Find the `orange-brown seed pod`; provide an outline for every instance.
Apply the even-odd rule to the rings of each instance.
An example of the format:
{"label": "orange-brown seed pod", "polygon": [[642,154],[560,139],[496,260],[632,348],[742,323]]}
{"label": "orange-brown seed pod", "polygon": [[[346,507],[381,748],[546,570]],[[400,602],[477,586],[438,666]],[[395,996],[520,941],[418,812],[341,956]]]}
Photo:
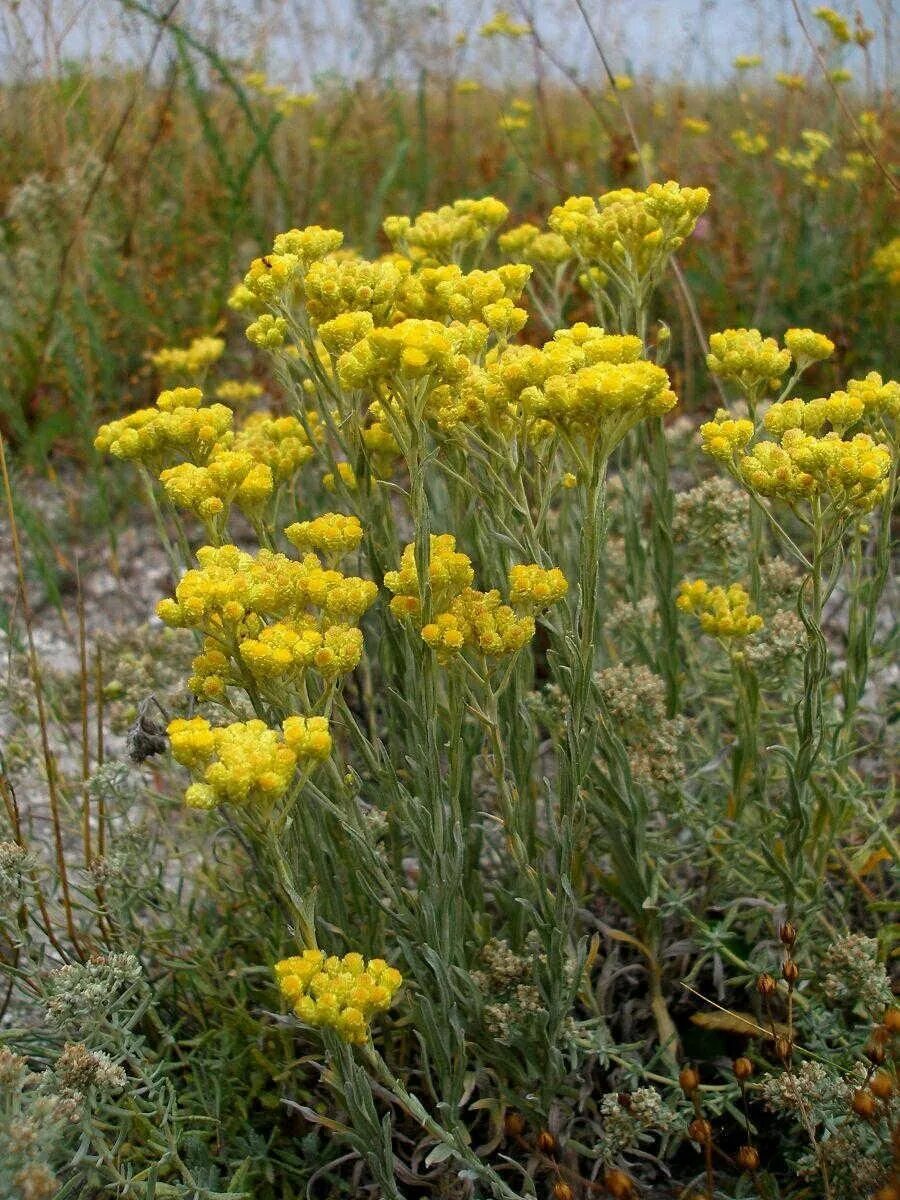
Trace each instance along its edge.
{"label": "orange-brown seed pod", "polygon": [[740,1056],[733,1061],[732,1068],[735,1076],[738,1080],[743,1081],[749,1078],[753,1072],[753,1065],[750,1059],[745,1056]]}
{"label": "orange-brown seed pod", "polygon": [[604,1186],[608,1193],[616,1200],[627,1200],[634,1195],[634,1187],[631,1178],[623,1171],[617,1168],[611,1168],[606,1171],[604,1177]]}
{"label": "orange-brown seed pod", "polygon": [[876,1191],[871,1200],[900,1200],[900,1186],[893,1183],[889,1182]]}
{"label": "orange-brown seed pod", "polygon": [[562,1180],[558,1180],[554,1185],[552,1194],[553,1200],[574,1200],[574,1192],[570,1185]]}
{"label": "orange-brown seed pod", "polygon": [[875,1116],[877,1108],[873,1095],[867,1090],[859,1090],[854,1093],[851,1104],[853,1111],[859,1116],[865,1119],[870,1119]]}
{"label": "orange-brown seed pod", "polygon": [[775,980],[772,975],[764,972],[758,976],[756,985],[758,991],[761,996],[766,997],[771,996],[775,991],[777,986]]}
{"label": "orange-brown seed pod", "polygon": [[880,1070],[875,1072],[870,1081],[869,1086],[873,1094],[880,1100],[889,1100],[893,1094],[894,1088],[893,1080],[888,1072],[884,1070]]}
{"label": "orange-brown seed pod", "polygon": [[712,1128],[709,1122],[703,1118],[695,1118],[688,1127],[688,1133],[691,1139],[703,1145],[706,1144],[712,1140]]}
{"label": "orange-brown seed pod", "polygon": [[800,970],[798,964],[792,959],[787,959],[783,965],[782,972],[783,977],[788,984],[792,986],[799,980],[800,974]]}
{"label": "orange-brown seed pod", "polygon": [[736,1156],[738,1164],[743,1170],[752,1172],[758,1170],[760,1163],[760,1157],[758,1152],[755,1147],[748,1145],[744,1145],[739,1148]]}
{"label": "orange-brown seed pod", "polygon": [[558,1143],[557,1139],[553,1133],[546,1129],[540,1131],[536,1141],[537,1149],[545,1155],[555,1155],[558,1149]]}
{"label": "orange-brown seed pod", "polygon": [[689,1096],[700,1086],[700,1076],[696,1069],[692,1067],[686,1066],[680,1072],[678,1076],[678,1081],[681,1088],[684,1093]]}
{"label": "orange-brown seed pod", "polygon": [[883,1023],[888,1032],[895,1035],[900,1033],[900,1007],[892,1006],[887,1009],[884,1015]]}

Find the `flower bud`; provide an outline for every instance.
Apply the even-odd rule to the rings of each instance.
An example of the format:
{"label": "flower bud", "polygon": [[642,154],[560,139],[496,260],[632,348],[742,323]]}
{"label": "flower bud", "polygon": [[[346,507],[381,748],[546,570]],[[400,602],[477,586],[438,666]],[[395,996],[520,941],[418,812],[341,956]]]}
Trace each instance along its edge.
{"label": "flower bud", "polygon": [[852,1103],[852,1110],[859,1116],[865,1119],[870,1119],[874,1117],[876,1113],[876,1104],[874,1098],[870,1092],[866,1090],[859,1090],[853,1094]]}
{"label": "flower bud", "polygon": [[552,1194],[553,1200],[574,1200],[574,1194],[573,1190],[569,1184],[562,1180],[558,1180],[554,1185]]}
{"label": "flower bud", "polygon": [[884,1015],[883,1023],[888,1032],[895,1035],[900,1033],[900,1007],[892,1006],[887,1009]]}
{"label": "flower bud", "polygon": [[748,1145],[744,1145],[739,1148],[736,1156],[738,1165],[744,1170],[753,1172],[759,1168],[760,1162],[760,1157],[758,1152],[755,1147]]}
{"label": "flower bud", "polygon": [[788,958],[783,965],[782,972],[783,977],[787,983],[791,986],[795,985],[800,976],[800,970],[798,964],[792,959]]}
{"label": "flower bud", "polygon": [[706,1119],[697,1117],[691,1122],[688,1128],[688,1133],[691,1139],[703,1145],[709,1143],[712,1139],[712,1128],[710,1124]]}
{"label": "flower bud", "polygon": [[750,1059],[744,1056],[736,1058],[733,1062],[732,1068],[736,1078],[741,1081],[748,1079],[753,1074],[753,1065]]}
{"label": "flower bud", "polygon": [[525,1121],[521,1114],[512,1110],[506,1114],[504,1121],[504,1131],[507,1137],[517,1137],[521,1136],[525,1128]]}
{"label": "flower bud", "polygon": [[877,1098],[884,1101],[888,1101],[892,1096],[894,1088],[893,1081],[888,1072],[884,1070],[880,1070],[875,1072],[870,1081],[870,1089]]}
{"label": "flower bud", "polygon": [[539,1132],[536,1142],[537,1148],[541,1153],[551,1156],[555,1155],[558,1149],[558,1141],[554,1134],[548,1130],[544,1129]]}
{"label": "flower bud", "polygon": [[606,1171],[604,1177],[604,1186],[607,1192],[616,1200],[626,1200],[634,1194],[633,1182],[623,1170],[612,1168]]}
{"label": "flower bud", "polygon": [[680,1072],[678,1078],[679,1085],[685,1094],[689,1096],[696,1091],[700,1084],[700,1077],[698,1072],[692,1067],[684,1067]]}

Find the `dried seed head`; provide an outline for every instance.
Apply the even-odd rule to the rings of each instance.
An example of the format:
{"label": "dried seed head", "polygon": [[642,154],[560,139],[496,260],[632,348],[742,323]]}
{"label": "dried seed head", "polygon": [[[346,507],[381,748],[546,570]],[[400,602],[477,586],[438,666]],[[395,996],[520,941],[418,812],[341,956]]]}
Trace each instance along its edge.
{"label": "dried seed head", "polygon": [[864,1052],[867,1059],[875,1066],[879,1066],[885,1061],[886,1053],[884,1046],[877,1040],[872,1040],[867,1045]]}
{"label": "dried seed head", "polygon": [[540,1131],[537,1138],[536,1144],[539,1151],[547,1155],[551,1156],[555,1155],[558,1149],[558,1143],[557,1139],[553,1133],[546,1129]]}
{"label": "dried seed head", "polygon": [[792,947],[796,941],[797,935],[797,929],[790,921],[786,921],[779,929],[779,937],[783,945],[787,947]]}
{"label": "dried seed head", "polygon": [[504,1121],[504,1130],[507,1137],[517,1137],[521,1136],[525,1128],[525,1121],[521,1114],[512,1110],[506,1114]]}
{"label": "dried seed head", "polygon": [[764,972],[758,976],[756,986],[760,995],[764,997],[770,997],[776,990],[777,985],[775,979],[769,974]]}
{"label": "dried seed head", "polygon": [[748,1079],[753,1074],[753,1065],[750,1059],[744,1056],[736,1058],[733,1062],[732,1068],[736,1078],[741,1081]]}
{"label": "dried seed head", "polygon": [[553,1200],[574,1200],[574,1192],[570,1185],[562,1180],[558,1180],[554,1185],[552,1194]]}
{"label": "dried seed head", "polygon": [[737,1153],[737,1160],[738,1164],[743,1170],[752,1172],[758,1170],[760,1163],[760,1157],[758,1152],[755,1147],[749,1145],[745,1145],[740,1147]]}
{"label": "dried seed head", "polygon": [[700,1076],[696,1069],[692,1067],[684,1067],[680,1072],[678,1078],[679,1085],[685,1094],[689,1096],[696,1091],[700,1084]]}
{"label": "dried seed head", "polygon": [[695,1118],[690,1124],[688,1128],[688,1133],[691,1139],[704,1146],[712,1140],[712,1128],[709,1122],[703,1118]]}
{"label": "dried seed head", "polygon": [[792,1045],[789,1039],[779,1035],[774,1042],[774,1049],[777,1057],[782,1061],[786,1061],[791,1056]]}
{"label": "dried seed head", "polygon": [[885,1011],[883,1023],[888,1032],[895,1035],[900,1033],[900,1007],[892,1006]]}
{"label": "dried seed head", "polygon": [[854,1093],[851,1104],[853,1111],[859,1116],[865,1119],[870,1119],[875,1116],[877,1109],[876,1103],[872,1094],[867,1090],[859,1090]]}
{"label": "dried seed head", "polygon": [[792,986],[799,980],[800,974],[800,970],[798,964],[792,959],[788,958],[783,965],[782,972],[783,977],[788,984]]}
{"label": "dried seed head", "polygon": [[888,1072],[884,1070],[877,1070],[871,1078],[869,1085],[871,1091],[878,1099],[886,1101],[890,1099],[894,1090],[893,1080]]}
{"label": "dried seed head", "polygon": [[874,1193],[872,1200],[900,1200],[900,1186],[893,1183],[887,1183]]}
{"label": "dried seed head", "polygon": [[631,1178],[623,1171],[617,1168],[611,1168],[606,1171],[604,1177],[604,1186],[609,1194],[616,1200],[627,1200],[634,1195],[634,1187]]}

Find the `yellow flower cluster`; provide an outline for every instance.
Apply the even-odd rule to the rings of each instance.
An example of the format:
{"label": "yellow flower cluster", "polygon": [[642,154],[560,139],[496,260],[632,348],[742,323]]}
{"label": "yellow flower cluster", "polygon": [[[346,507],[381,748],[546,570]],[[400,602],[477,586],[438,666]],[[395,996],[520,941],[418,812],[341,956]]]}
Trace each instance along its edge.
{"label": "yellow flower cluster", "polygon": [[362,652],[362,633],[355,624],[376,599],[378,587],[372,582],[324,568],[314,553],[298,561],[263,549],[254,557],[232,545],[202,548],[196,554],[201,567],[187,572],[176,587],[175,598],[161,600],[156,612],[169,626],[195,628],[205,635],[203,651],[194,661],[190,688],[207,699],[220,697],[228,685],[245,683],[245,671],[256,681],[297,680],[306,669],[313,669],[327,679],[352,671],[358,663]]}
{"label": "yellow flower cluster", "polygon": [[312,263],[303,282],[303,289],[307,308],[314,321],[322,324],[346,313],[363,312],[371,314],[378,323],[385,323],[411,269],[411,263],[395,256],[371,262],[356,258],[348,259],[328,258]]}
{"label": "yellow flower cluster", "polygon": [[510,605],[517,609],[529,609],[535,612],[540,612],[562,599],[568,593],[568,584],[562,571],[558,568],[545,569],[535,564],[513,566],[508,573],[508,592]]}
{"label": "yellow flower cluster", "polygon": [[284,722],[281,733],[268,727],[261,719],[235,723],[215,729],[204,717],[172,720],[167,729],[173,757],[197,777],[184,794],[188,807],[211,809],[221,804],[246,805],[269,805],[285,795],[292,783],[298,762],[327,759],[331,751],[331,739],[325,717],[291,717]]}
{"label": "yellow flower cluster", "polygon": [[207,336],[193,339],[187,348],[164,348],[149,356],[151,361],[161,373],[193,376],[202,374],[223,355],[226,343],[220,338]]}
{"label": "yellow flower cluster", "polygon": [[428,265],[429,261],[439,264],[459,261],[464,253],[481,251],[496,230],[507,219],[509,210],[505,204],[491,196],[481,199],[461,199],[435,210],[421,213],[414,220],[406,216],[388,216],[383,223],[384,232],[394,247],[415,262]]}
{"label": "yellow flower cluster", "polygon": [[[192,511],[205,521],[216,539],[222,534],[231,504],[236,504],[252,518],[258,518],[277,485],[288,481],[315,452],[304,427],[295,417],[274,418],[266,412],[251,413],[237,432],[233,432],[233,411],[223,404],[205,405],[199,388],[178,388],[160,393],[154,408],[144,409],[101,427],[94,442],[97,448],[124,459],[140,461],[159,474],[166,496],[175,505]],[[162,465],[176,455],[186,460],[165,470]],[[318,417],[311,414],[311,426],[317,425]]]}
{"label": "yellow flower cluster", "polygon": [[710,122],[702,118],[687,116],[682,118],[681,126],[684,131],[692,135],[699,136],[708,133],[711,127]]}
{"label": "yellow flower cluster", "polygon": [[714,420],[701,425],[700,430],[702,449],[712,457],[725,463],[733,463],[736,456],[747,448],[754,436],[754,423],[747,419],[732,419],[726,410],[718,409]]}
{"label": "yellow flower cluster", "polygon": [[[491,327],[491,311],[497,304],[518,301],[533,269],[527,264],[508,264],[492,270],[474,270],[465,274],[455,263],[433,268],[424,268],[406,279],[400,303],[402,308],[409,316],[441,321],[450,320],[462,322],[481,321]],[[528,315],[523,310],[515,310],[521,313],[523,326]]]}
{"label": "yellow flower cluster", "polygon": [[204,463],[215,445],[232,427],[233,415],[230,409],[220,403],[203,407],[203,395],[199,388],[177,388],[161,392],[154,407],[142,409],[100,427],[93,443],[97,449],[122,459],[141,462],[155,469],[169,457],[176,454],[196,463]]}
{"label": "yellow flower cluster", "polygon": [[872,259],[872,265],[874,269],[885,277],[891,286],[900,288],[900,235],[876,251]]}
{"label": "yellow flower cluster", "polygon": [[776,340],[770,337],[763,338],[759,330],[740,328],[721,331],[710,336],[710,352],[707,357],[707,364],[710,371],[721,378],[735,381],[747,395],[757,396],[769,386],[775,386],[791,365],[791,351],[780,348]]}
{"label": "yellow flower cluster", "polygon": [[806,328],[789,328],[784,335],[784,343],[800,370],[814,362],[822,361],[831,357],[835,350],[835,344],[825,335]]}
{"label": "yellow flower cluster", "polygon": [[199,466],[192,463],[183,463],[162,471],[159,477],[168,498],[175,505],[192,511],[209,523],[227,515],[230,505],[235,503],[250,516],[258,516],[275,489],[271,467],[257,461],[247,452],[223,450],[212,455],[207,465]]}
{"label": "yellow flower cluster", "polygon": [[316,551],[332,561],[337,561],[343,556],[358,549],[363,537],[363,529],[357,517],[328,512],[315,519],[292,524],[284,530],[285,536],[300,551]]}
{"label": "yellow flower cluster", "polygon": [[536,266],[556,268],[572,259],[572,251],[568,243],[559,234],[542,230],[534,224],[525,223],[498,236],[498,246],[504,254],[521,262]]}
{"label": "yellow flower cluster", "polygon": [[665,184],[652,184],[643,192],[627,188],[607,193],[596,200],[590,197],[572,197],[553,209],[548,220],[551,230],[563,238],[582,261],[615,269],[638,281],[658,270],[691,233],[709,201],[709,192],[704,188],[683,188],[671,180]]}
{"label": "yellow flower cluster", "polygon": [[740,584],[733,584],[726,589],[720,586],[712,587],[701,578],[693,581],[683,580],[676,603],[680,610],[697,616],[702,629],[711,636],[724,639],[743,638],[763,627],[763,619],[759,615],[750,613],[750,596]]}
{"label": "yellow flower cluster", "polygon": [[341,384],[348,389],[362,389],[390,379],[391,383],[406,384],[428,378],[446,384],[460,382],[471,366],[464,352],[466,339],[470,339],[472,330],[462,325],[445,326],[438,321],[409,318],[391,327],[378,327],[373,329],[337,360],[337,373]]}
{"label": "yellow flower cluster", "polygon": [[[439,661],[446,666],[460,651],[469,650],[485,659],[493,659],[515,653],[530,641],[535,631],[534,615],[550,607],[566,594],[569,585],[558,568],[545,569],[535,564],[512,568],[509,575],[509,604],[503,603],[499,590],[484,592],[472,588],[474,573],[470,558],[456,549],[454,535],[431,535],[429,571],[432,619],[420,627],[421,638],[436,652]],[[422,603],[414,546],[410,543],[403,552],[400,569],[385,574],[385,586],[394,593],[390,606],[395,616],[421,625]]]}
{"label": "yellow flower cluster", "polygon": [[886,446],[878,444],[869,435],[861,433],[846,441],[835,431],[818,437],[790,427],[781,436],[779,442],[761,441],[736,462],[737,472],[751,490],[761,495],[792,503],[802,499],[820,497],[829,499],[839,519],[870,511],[879,504],[886,494],[891,458]]}
{"label": "yellow flower cluster", "polygon": [[349,1044],[364,1045],[368,1039],[371,1021],[378,1014],[388,1009],[403,981],[400,972],[380,959],[365,960],[359,953],[349,953],[342,957],[328,956],[318,950],[306,950],[301,955],[289,957],[275,964],[274,970],[280,992],[300,1020],[313,1027],[331,1029]]}
{"label": "yellow flower cluster", "polygon": [[[343,235],[340,231],[313,225],[300,230],[295,229],[276,235],[271,253],[253,260],[242,284],[231,294],[229,305],[236,310],[260,311],[273,303],[290,303],[301,295],[304,278],[311,265],[337,250],[343,242]],[[266,326],[259,331],[260,337]]]}
{"label": "yellow flower cluster", "polygon": [[317,413],[312,411],[306,413],[306,426],[294,416],[275,417],[269,412],[262,411],[249,414],[229,445],[232,450],[248,454],[257,462],[265,465],[269,468],[276,483],[284,483],[291,479],[303,465],[313,457],[315,450],[307,431],[307,427],[316,440],[321,436],[320,419]]}

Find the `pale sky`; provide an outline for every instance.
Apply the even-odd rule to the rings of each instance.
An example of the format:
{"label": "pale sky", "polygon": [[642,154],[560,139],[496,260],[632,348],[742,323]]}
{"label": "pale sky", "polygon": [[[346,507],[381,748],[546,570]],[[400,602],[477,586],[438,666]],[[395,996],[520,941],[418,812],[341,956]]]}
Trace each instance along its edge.
{"label": "pale sky", "polygon": [[[469,34],[467,44],[456,51],[459,74],[480,77],[509,77],[521,72],[522,44],[478,38],[476,30],[502,6],[517,20],[532,9],[536,27],[555,57],[587,79],[596,78],[597,59],[574,0],[309,0],[179,0],[174,17],[233,61],[256,58],[274,80],[300,89],[313,87],[322,76],[365,77],[375,64],[384,75],[413,79],[424,66],[437,66],[441,49],[462,32]],[[763,53],[769,72],[805,70],[811,54],[797,23],[791,0],[588,0],[585,5],[616,73],[648,74],[700,82],[726,78],[736,55]],[[85,59],[114,65],[144,60],[151,38],[151,23],[144,18],[125,15],[119,0],[20,0],[14,5],[0,1],[0,70],[6,75],[57,69],[67,61]],[[856,12],[878,35],[871,48],[872,69],[879,80],[894,74],[885,34],[895,23],[895,0],[857,0],[833,5],[851,20]],[[816,4],[801,0],[801,7],[822,45],[828,45],[826,31],[810,14]],[[845,50],[845,64],[863,76],[863,54],[856,46]],[[159,12],[172,0],[145,0]]]}

